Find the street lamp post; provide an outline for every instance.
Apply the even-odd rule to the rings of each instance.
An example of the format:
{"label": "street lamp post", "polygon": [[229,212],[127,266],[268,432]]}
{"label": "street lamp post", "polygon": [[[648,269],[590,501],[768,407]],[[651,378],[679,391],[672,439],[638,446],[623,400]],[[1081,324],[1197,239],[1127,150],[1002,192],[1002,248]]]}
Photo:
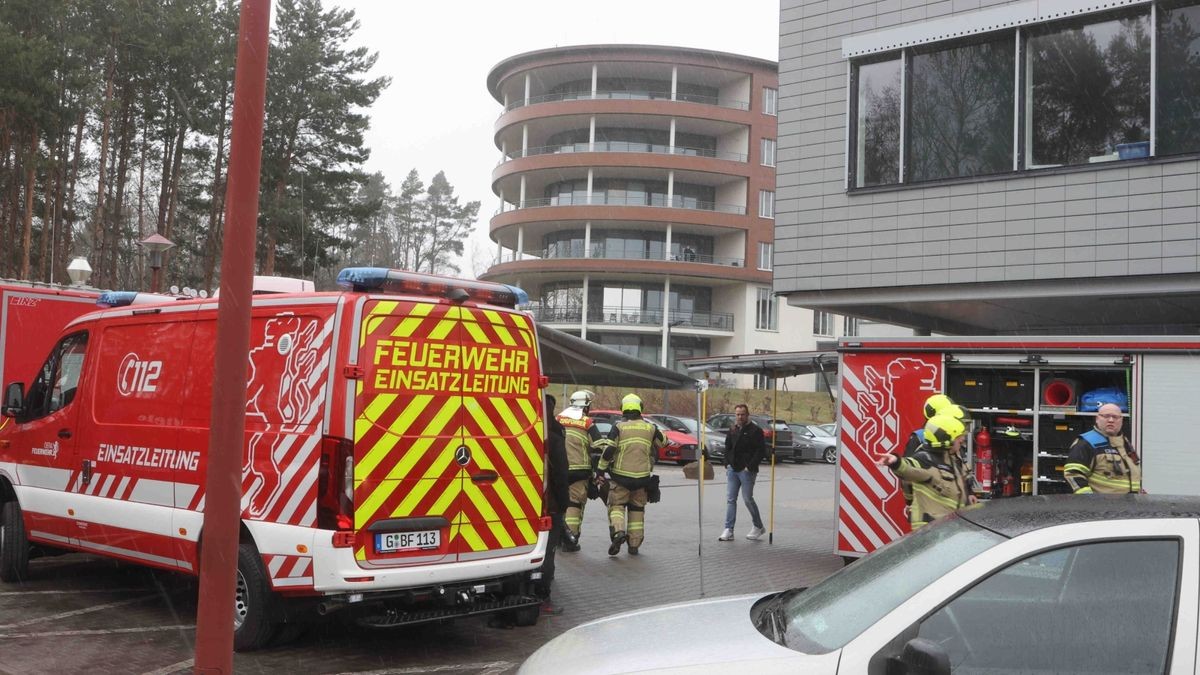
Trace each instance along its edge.
{"label": "street lamp post", "polygon": [[86,258],[79,256],[73,259],[66,269],[73,286],[80,286],[85,285],[89,280],[92,273],[92,269],[86,259]]}
{"label": "street lamp post", "polygon": [[163,264],[163,255],[166,251],[175,246],[175,244],[161,235],[155,233],[137,243],[148,252],[148,264],[152,271],[150,292],[155,293],[159,292],[160,286],[160,270]]}
{"label": "street lamp post", "polygon": [[[682,319],[678,319],[673,321],[668,321],[665,328],[665,343],[663,363],[665,367],[673,369],[671,361],[671,329],[687,322]],[[663,399],[663,414],[670,414],[669,405],[669,391],[668,387],[664,386]]]}

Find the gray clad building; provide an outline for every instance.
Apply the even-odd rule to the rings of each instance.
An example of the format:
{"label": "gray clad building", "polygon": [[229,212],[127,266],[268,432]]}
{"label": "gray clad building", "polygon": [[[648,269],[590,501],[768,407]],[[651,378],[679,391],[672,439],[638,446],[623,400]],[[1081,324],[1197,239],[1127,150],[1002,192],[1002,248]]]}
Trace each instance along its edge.
{"label": "gray clad building", "polygon": [[775,289],[794,305],[908,326],[921,331],[970,334],[1195,333],[1200,326],[1200,259],[1197,255],[1200,152],[1200,1],[1098,0],[781,0]]}

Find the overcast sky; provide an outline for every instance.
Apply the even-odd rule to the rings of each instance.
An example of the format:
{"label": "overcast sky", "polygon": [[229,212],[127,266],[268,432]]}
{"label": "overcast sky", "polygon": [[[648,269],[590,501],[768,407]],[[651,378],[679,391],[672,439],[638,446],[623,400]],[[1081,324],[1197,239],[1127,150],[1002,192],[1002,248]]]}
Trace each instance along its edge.
{"label": "overcast sky", "polygon": [[425,184],[442,169],[462,202],[477,200],[482,202],[473,245],[484,261],[463,260],[463,275],[473,276],[472,265],[485,267],[495,253],[495,244],[486,237],[487,224],[499,203],[490,186],[490,175],[500,155],[493,142],[493,125],[502,108],[487,92],[486,76],[497,62],[519,53],[562,46],[611,43],[665,45],[704,48],[773,60],[778,58],[778,0],[613,0],[589,3],[544,0],[399,2],[392,0],[324,0],[328,4],[354,9],[362,25],[355,42],[379,53],[374,74],[392,77],[392,84],[373,105],[367,143],[371,150],[367,171],[381,171],[396,191],[410,169],[416,168]]}

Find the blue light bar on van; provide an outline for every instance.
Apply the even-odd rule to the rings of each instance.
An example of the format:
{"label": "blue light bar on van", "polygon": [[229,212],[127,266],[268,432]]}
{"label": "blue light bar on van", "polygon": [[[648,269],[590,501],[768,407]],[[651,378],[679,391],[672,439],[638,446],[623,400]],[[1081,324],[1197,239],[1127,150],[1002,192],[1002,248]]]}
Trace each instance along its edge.
{"label": "blue light bar on van", "polygon": [[171,296],[152,293],[144,293],[133,291],[107,291],[100,294],[96,301],[97,306],[104,308],[116,308],[139,304],[161,304],[176,299]]}
{"label": "blue light bar on van", "polygon": [[454,292],[460,291],[475,302],[511,307],[529,303],[528,295],[523,289],[506,284],[417,273],[396,269],[369,267],[358,267],[342,269],[337,278],[338,285],[349,290],[369,292],[407,293],[456,299]]}

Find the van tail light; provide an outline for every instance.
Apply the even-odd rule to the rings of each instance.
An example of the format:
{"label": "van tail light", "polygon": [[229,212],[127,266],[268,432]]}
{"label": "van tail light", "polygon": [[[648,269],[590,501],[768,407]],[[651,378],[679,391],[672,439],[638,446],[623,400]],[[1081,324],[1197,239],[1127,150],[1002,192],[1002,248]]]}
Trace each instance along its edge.
{"label": "van tail light", "polygon": [[353,530],[353,443],[348,439],[331,436],[323,436],[321,444],[321,451],[318,478],[318,526],[326,529]]}

